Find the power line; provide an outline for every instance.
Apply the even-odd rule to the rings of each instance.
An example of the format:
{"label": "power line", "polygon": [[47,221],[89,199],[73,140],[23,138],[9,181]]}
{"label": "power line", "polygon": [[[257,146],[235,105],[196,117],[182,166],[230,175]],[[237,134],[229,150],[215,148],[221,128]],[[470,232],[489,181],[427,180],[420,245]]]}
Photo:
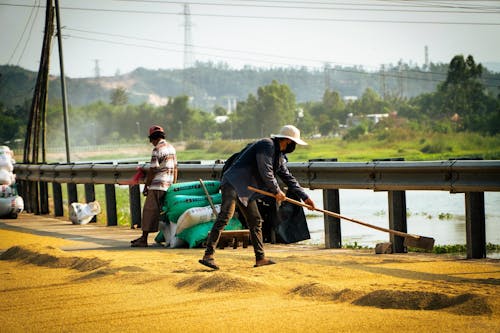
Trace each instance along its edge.
{"label": "power line", "polygon": [[[441,83],[447,78],[447,73],[433,72],[427,71],[405,70],[394,73],[389,71],[382,74],[379,72],[369,72],[352,69],[335,67],[333,70],[346,73],[370,76],[375,76],[384,75],[386,78],[389,77],[401,79],[401,72],[404,72],[408,74],[405,78],[407,80],[415,80]],[[149,45],[142,45],[134,43],[120,42],[112,40],[85,37],[81,36],[64,34],[64,36],[84,40],[102,42],[111,44],[147,48],[163,51],[183,53],[183,49],[178,50],[161,47],[157,47]],[[216,55],[207,53],[198,53],[200,54],[225,59],[236,60],[253,61],[270,64],[279,64],[287,66],[291,66],[283,62],[279,63],[275,61],[258,60],[246,58],[237,58],[233,57]],[[500,79],[492,77],[486,78],[483,77],[483,80],[496,81],[500,83]],[[485,85],[486,87],[497,88],[497,85]],[[301,67],[311,68],[307,66],[301,66]],[[417,77],[416,75],[422,75],[422,77]],[[410,74],[416,74],[414,76],[410,76]],[[442,77],[436,79],[435,76]]]}
{"label": "power line", "polygon": [[31,25],[28,37],[25,42],[25,44],[22,51],[17,63],[18,65],[21,61],[22,57],[23,57],[27,47],[32,35],[34,25],[35,25],[36,18],[38,15],[40,7],[40,1],[37,7],[36,13]]}
{"label": "power line", "polygon": [[[272,64],[278,64],[290,66],[290,63],[283,62],[283,60],[301,61],[317,63],[320,65],[327,63],[343,66],[352,67],[357,66],[353,64],[343,64],[329,60],[304,58],[285,56],[266,53],[261,53],[249,51],[244,51],[222,48],[215,48],[192,44],[198,49],[202,49],[235,53],[242,53],[246,55],[253,55],[280,59],[277,61],[261,60],[254,58],[243,58],[224,55],[224,56],[212,53],[202,52],[198,52],[201,55],[216,57],[233,60],[251,61]],[[65,30],[69,31],[73,31],[104,36],[116,37],[139,41],[145,41],[160,44],[171,44],[176,45],[182,48],[185,44],[160,40],[150,39],[134,36],[129,36],[121,34],[109,33],[66,27]],[[83,39],[122,45],[136,47],[143,47],[162,51],[177,52],[175,53],[184,52],[180,49],[174,49],[157,46],[125,42],[120,42],[112,40],[92,38],[75,35],[64,35],[68,37]],[[426,74],[441,75],[447,76],[446,74],[426,71],[418,73]],[[357,71],[348,70],[344,69],[345,72],[357,73]],[[495,78],[487,78],[493,80],[500,80]],[[369,74],[369,72],[363,72]]]}
{"label": "power line", "polygon": [[[258,56],[266,57],[287,59],[297,61],[306,61],[311,62],[324,63],[326,60],[313,59],[309,59],[297,57],[285,56],[278,55],[251,51],[245,51],[223,48],[208,47],[201,45],[192,45],[198,49],[205,49],[214,51],[218,51],[236,53],[247,55],[252,54]],[[117,37],[126,39],[130,39],[140,41],[144,41],[161,44],[169,44],[176,45],[181,47],[185,44],[168,41],[151,39],[135,36],[131,36],[120,34],[111,33],[107,33],[95,31],[66,27],[65,30],[99,35],[106,36]],[[338,65],[351,66],[356,66],[353,64],[346,64],[337,62],[327,61]],[[202,55],[214,55],[205,53]],[[142,46],[136,44],[136,46]]]}
{"label": "power line", "polygon": [[[483,14],[495,14],[500,13],[500,7],[478,7],[476,6],[466,7],[447,6],[411,5],[406,0],[404,5],[372,4],[347,3],[307,2],[273,1],[255,1],[262,4],[249,4],[247,0],[243,3],[237,3],[233,1],[229,3],[211,2],[179,1],[146,0],[142,1],[134,0],[113,0],[118,2],[139,3],[172,4],[186,4],[204,6],[242,7],[263,8],[295,9],[349,11],[401,12],[420,13],[444,13]],[[433,9],[410,9],[413,8],[423,8],[425,7],[448,8],[439,10]],[[289,3],[293,5],[280,5]],[[322,7],[313,7],[318,5]],[[364,7],[359,9],[356,7]],[[279,3],[278,5],[272,3]],[[447,9],[451,8],[456,10]]]}
{"label": "power line", "polygon": [[12,58],[13,58],[15,53],[16,53],[19,46],[24,37],[24,36],[29,25],[34,12],[36,7],[34,5],[31,9],[30,14],[26,22],[25,26],[21,35],[18,40],[14,49],[10,57],[9,58],[8,63],[11,63]]}
{"label": "power line", "polygon": [[[197,46],[203,48],[214,51],[219,51],[237,53],[243,53],[246,55],[253,54],[259,56],[277,58],[279,61],[261,60],[257,60],[254,58],[244,58],[225,55],[215,55],[212,53],[199,53],[202,55],[234,60],[254,61],[267,64],[293,66],[283,61],[285,59],[297,61],[305,61],[323,64],[326,62],[334,63],[336,62],[321,60],[297,58],[281,56],[269,54],[246,51],[241,51],[217,48],[213,48]],[[183,52],[180,50],[162,47],[158,47],[134,43],[120,42],[102,39],[85,37],[76,35],[66,35],[73,38],[83,39],[111,44],[118,44],[132,47],[136,47],[156,49],[161,51],[178,52]],[[165,44],[176,44],[163,41],[158,41],[150,39],[138,37],[133,37],[116,34],[109,34],[92,31],[77,29],[66,28],[66,30],[70,30],[101,35],[106,35],[111,36]],[[128,10],[125,12],[156,14],[183,15],[178,12],[173,13],[158,11],[142,11]],[[123,0],[117,0],[123,2],[125,1],[138,3],[149,2],[172,4],[177,4],[180,2],[168,1],[157,1],[151,0],[145,1]],[[67,7],[63,7],[64,9],[77,10],[81,10],[102,11],[103,9],[92,8]],[[279,3],[302,4],[303,2],[291,1],[267,1],[264,3]],[[15,4],[0,4],[1,5],[29,7],[34,8],[35,6]],[[394,1],[381,1],[385,4],[372,4],[375,6],[383,6],[388,7],[387,3],[394,3]],[[116,12],[121,13],[125,10],[108,9],[104,9],[105,12]],[[350,71],[344,69],[341,71],[355,73],[372,74],[353,70]],[[304,2],[309,4],[327,4],[332,5],[331,3],[317,2]],[[222,5],[215,2],[208,2],[205,4],[216,5]],[[261,18],[260,16],[244,16],[242,17]],[[225,17],[236,17],[229,15],[215,15]],[[450,2],[446,2],[451,6],[456,2]],[[202,2],[187,2],[190,3],[202,4]],[[263,1],[253,0],[256,3],[260,3]],[[186,41],[185,44],[177,44],[185,47]],[[410,2],[412,1],[404,1],[405,4]],[[435,6],[435,1],[430,7]],[[352,4],[360,6],[364,4]],[[280,19],[286,19],[286,17],[280,17]],[[432,80],[437,82],[442,80]],[[246,0],[247,3],[252,0]],[[422,4],[422,2],[419,1],[418,4]],[[438,3],[441,6],[442,1]],[[262,17],[266,19],[271,17]],[[347,18],[346,21],[352,21]],[[362,21],[370,21],[368,20],[359,20]],[[199,14],[202,16],[207,14]],[[308,20],[309,18],[303,18]],[[494,25],[500,25],[499,23]]]}
{"label": "power line", "polygon": [[[25,41],[24,46],[23,48],[16,64],[19,65],[20,62],[23,57],[30,39],[31,37],[34,25],[39,12],[40,6],[40,2],[36,0],[35,1],[35,5],[33,6],[29,17],[27,21],[24,29],[17,43],[15,48],[12,53],[10,58],[9,59],[8,63],[10,63],[20,44],[23,39],[29,24],[31,23],[31,24],[28,36]],[[32,20],[33,13],[35,13],[35,15]],[[39,5],[36,5],[37,1]]]}
{"label": "power line", "polygon": [[[441,21],[423,20],[419,21],[415,20],[401,20],[369,19],[332,18],[318,17],[304,17],[282,16],[240,15],[218,14],[202,13],[192,13],[191,16],[227,18],[244,19],[252,19],[275,20],[298,21],[331,22],[362,23],[377,23],[400,24],[424,24],[447,25],[460,25],[483,26],[500,26],[500,22],[476,22],[454,21]],[[159,15],[182,15],[177,12],[127,9],[88,8],[82,7],[61,7],[61,9],[68,10],[102,12],[104,12],[138,14]],[[31,7],[31,5],[11,4],[0,4],[3,5],[25,7]]]}

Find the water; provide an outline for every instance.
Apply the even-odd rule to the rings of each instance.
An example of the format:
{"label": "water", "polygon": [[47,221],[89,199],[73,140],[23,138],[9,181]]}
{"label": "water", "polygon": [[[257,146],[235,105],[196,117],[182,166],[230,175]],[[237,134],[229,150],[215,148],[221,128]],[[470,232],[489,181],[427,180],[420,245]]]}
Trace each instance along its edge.
{"label": "water", "polygon": [[[465,194],[461,193],[455,194],[443,191],[406,191],[407,221],[407,232],[414,234],[435,238],[435,245],[445,245],[466,244],[465,217]],[[378,226],[388,228],[388,192],[377,192],[370,190],[346,190],[339,190],[340,196],[340,214]],[[389,241],[389,234],[341,219],[342,244],[344,245],[356,243],[361,246],[374,247],[377,243]],[[486,243],[500,244],[500,192],[485,192],[486,233]],[[324,223],[323,214],[306,210],[307,220],[312,239],[304,242],[310,244],[324,244]],[[322,190],[306,190],[319,208],[323,208]],[[488,255],[492,258],[500,258],[500,253]],[[212,160],[201,161],[201,164],[213,164]]]}
{"label": "water", "polygon": [[[465,194],[453,194],[442,191],[406,191],[407,221],[407,229],[409,233],[435,238],[435,245],[466,244],[465,217]],[[352,218],[378,226],[388,228],[388,192],[376,192],[369,190],[340,190],[340,214]],[[374,247],[376,243],[389,241],[389,234],[347,221],[341,220],[342,241],[343,245],[356,243],[362,246]],[[500,192],[486,192],[485,197],[486,231],[486,243],[500,244]],[[307,220],[311,235],[310,243],[317,244],[324,244],[324,225],[323,214],[306,210]],[[322,195],[322,190],[308,190],[309,194],[319,208],[323,208]]]}

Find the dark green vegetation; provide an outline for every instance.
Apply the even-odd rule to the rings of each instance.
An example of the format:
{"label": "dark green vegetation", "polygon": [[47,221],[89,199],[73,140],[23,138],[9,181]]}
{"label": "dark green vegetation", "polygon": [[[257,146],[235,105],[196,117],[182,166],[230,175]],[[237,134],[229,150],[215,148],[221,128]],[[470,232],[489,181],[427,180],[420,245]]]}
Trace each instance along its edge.
{"label": "dark green vegetation", "polygon": [[[337,89],[324,89],[324,72],[317,73],[304,70],[260,70],[248,69],[237,71],[202,64],[191,70],[199,77],[209,96],[220,96],[221,90],[239,100],[235,110],[228,114],[224,107],[215,104],[210,113],[197,106],[196,97],[192,102],[186,95],[178,95],[163,106],[155,106],[146,103],[134,104],[135,96],[125,88],[107,83],[115,89],[107,90],[102,88],[107,79],[94,80],[95,90],[87,88],[90,80],[69,80],[68,88],[70,104],[69,117],[70,143],[72,147],[144,142],[148,126],[156,122],[164,126],[169,140],[188,142],[187,150],[182,152],[181,159],[199,159],[224,158],[220,149],[227,149],[227,156],[236,149],[230,140],[241,140],[241,146],[250,139],[275,134],[284,123],[295,124],[301,129],[304,137],[321,137],[310,146],[292,155],[293,160],[334,157],[345,160],[397,157],[413,160],[465,157],[498,159],[498,132],[500,128],[500,96],[498,86],[500,75],[489,73],[471,57],[455,56],[448,65],[434,65],[427,70],[400,65],[396,69],[405,68],[404,83],[394,67],[383,71],[384,85],[380,85],[381,73],[376,74],[377,80],[361,69],[353,70],[342,68],[327,69],[333,72],[331,85]],[[28,81],[34,79],[34,75],[15,67],[3,65],[0,80],[0,144],[7,144],[14,148],[22,148],[30,106],[30,94]],[[121,78],[123,83],[134,82],[134,87],[141,82],[144,87],[157,87],[152,91],[165,97],[165,92],[180,92],[179,77],[175,71],[163,71],[153,72],[140,69]],[[64,147],[62,107],[59,98],[50,95],[47,113],[47,142],[49,147]],[[99,101],[80,106],[71,98],[73,91],[85,92]],[[49,91],[53,95],[59,93],[57,80],[50,80]],[[242,97],[235,89],[246,89],[246,97]],[[218,122],[215,116],[227,116],[226,122]],[[358,100],[348,101],[347,95],[358,95]],[[359,151],[367,149],[371,153],[359,156]]]}
{"label": "dark green vegetation", "polygon": [[[462,244],[455,244],[451,245],[435,245],[431,253],[442,254],[448,253],[453,254],[466,254],[467,250],[466,245]],[[496,244],[488,243],[486,245],[486,250],[488,254],[500,252],[500,245]],[[409,248],[408,250],[412,252],[425,252],[427,251],[416,248]]]}

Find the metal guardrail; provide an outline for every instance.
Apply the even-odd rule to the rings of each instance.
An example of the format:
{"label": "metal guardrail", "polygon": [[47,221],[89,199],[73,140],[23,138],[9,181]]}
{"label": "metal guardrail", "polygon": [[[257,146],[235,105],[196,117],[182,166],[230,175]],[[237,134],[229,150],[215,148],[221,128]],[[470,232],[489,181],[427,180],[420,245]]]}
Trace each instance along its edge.
{"label": "metal guardrail", "polygon": [[[303,163],[289,163],[288,167],[303,187],[323,190],[323,205],[326,210],[340,213],[339,189],[361,189],[388,192],[389,224],[390,229],[406,232],[406,190],[434,190],[465,194],[467,258],[482,258],[486,256],[486,240],[484,198],[484,192],[500,191],[500,160],[450,160],[444,161],[410,162],[400,161],[378,161],[362,163],[347,162],[314,161]],[[56,216],[63,215],[61,185],[67,183],[69,203],[77,201],[76,184],[85,184],[86,202],[95,201],[94,184],[105,184],[108,226],[117,225],[117,216],[114,184],[129,185],[129,199],[131,218],[131,225],[141,226],[141,207],[139,186],[129,184],[139,166],[147,168],[148,164],[130,163],[87,163],[85,164],[15,164],[14,171],[24,193],[28,199],[28,210],[37,213],[48,213],[47,183],[52,183]],[[179,163],[178,181],[182,182],[203,179],[220,179],[223,164]],[[325,215],[325,245],[328,249],[341,247],[340,220]],[[391,235],[390,240],[393,244],[393,252],[406,252],[402,239]]]}
{"label": "metal guardrail", "polygon": [[[395,161],[369,162],[364,163],[356,162],[321,162],[289,163],[288,168],[303,186],[312,189],[370,189],[378,191],[411,190],[434,190],[454,192],[477,192],[500,191],[500,161],[494,160],[452,160],[446,161],[411,162]],[[83,184],[87,183],[100,184],[124,184],[134,176],[137,166],[148,166],[143,164],[134,164],[91,163],[87,164],[40,164],[36,165],[22,164],[15,164],[16,178],[22,180]],[[178,181],[191,181],[201,179],[219,179],[222,168],[221,164],[181,164],[179,166]]]}

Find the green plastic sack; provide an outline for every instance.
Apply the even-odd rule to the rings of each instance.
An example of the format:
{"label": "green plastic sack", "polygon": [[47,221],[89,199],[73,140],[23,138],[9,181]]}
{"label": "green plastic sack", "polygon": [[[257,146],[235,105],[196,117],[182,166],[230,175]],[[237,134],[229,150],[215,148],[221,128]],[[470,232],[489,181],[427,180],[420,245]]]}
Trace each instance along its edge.
{"label": "green plastic sack", "polygon": [[158,234],[155,236],[154,241],[157,243],[162,243],[166,241],[162,230],[159,230]]}
{"label": "green plastic sack", "polygon": [[[202,207],[210,205],[209,201],[205,195],[174,195],[171,199],[167,201],[166,205],[162,208],[166,213],[169,221],[176,223],[178,219],[187,209],[195,207]],[[220,193],[210,195],[214,205],[221,204],[222,198]]]}
{"label": "green plastic sack", "polygon": [[[168,189],[165,197],[165,201],[171,200],[174,196],[179,195],[205,195],[205,192],[199,181],[194,181],[190,182],[184,182],[172,184]],[[207,180],[203,182],[209,194],[215,194],[219,192],[220,186],[220,181],[216,180]]]}
{"label": "green plastic sack", "polygon": [[[213,226],[214,221],[210,221],[205,223],[199,224],[184,230],[176,236],[188,243],[190,249],[198,246],[202,244],[207,238],[207,236]],[[225,228],[224,230],[242,230],[243,228],[242,224],[238,219],[233,217]]]}

